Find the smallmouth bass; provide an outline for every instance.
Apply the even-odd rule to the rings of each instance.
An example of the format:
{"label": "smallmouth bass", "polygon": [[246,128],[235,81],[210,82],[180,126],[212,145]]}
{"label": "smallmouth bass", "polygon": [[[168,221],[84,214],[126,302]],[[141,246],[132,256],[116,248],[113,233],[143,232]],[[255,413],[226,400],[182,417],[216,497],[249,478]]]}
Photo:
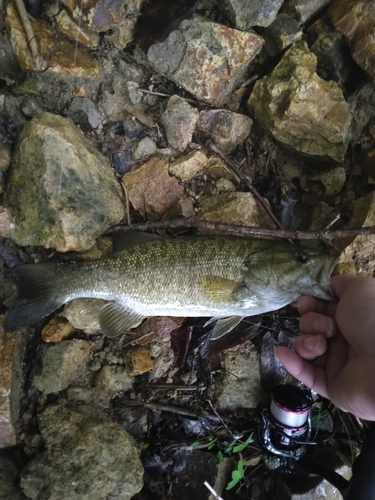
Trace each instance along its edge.
{"label": "smallmouth bass", "polygon": [[213,317],[218,320],[213,332],[213,338],[218,338],[233,329],[244,317],[276,310],[296,300],[302,293],[329,300],[334,299],[329,287],[330,276],[336,261],[318,250],[277,241],[250,239],[231,236],[198,236],[169,239],[146,233],[131,232],[123,234],[121,244],[122,250],[108,258],[96,261],[73,263],[23,265],[13,269],[18,292],[16,300],[12,303],[4,319],[4,330],[13,331],[33,324],[50,314],[65,303],[76,298],[98,298],[110,301],[100,309],[99,320],[102,333],[113,338],[139,325],[144,318],[152,316]]}

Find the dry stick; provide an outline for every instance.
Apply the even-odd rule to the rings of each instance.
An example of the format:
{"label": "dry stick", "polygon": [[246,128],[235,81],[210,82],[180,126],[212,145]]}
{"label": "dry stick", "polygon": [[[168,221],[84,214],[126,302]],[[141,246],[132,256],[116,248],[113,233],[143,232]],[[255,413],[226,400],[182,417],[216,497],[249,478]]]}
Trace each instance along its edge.
{"label": "dry stick", "polygon": [[141,406],[147,409],[160,411],[164,411],[181,415],[194,418],[205,418],[217,422],[221,423],[219,418],[215,415],[205,414],[198,414],[173,405],[153,403],[138,403],[128,402],[127,405],[130,406]]}
{"label": "dry stick", "polygon": [[34,32],[27,12],[24,4],[22,0],[15,0],[16,5],[20,16],[21,21],[27,37],[28,42],[32,55],[34,59],[35,67],[36,70],[39,71],[43,69],[43,60],[40,55]]}
{"label": "dry stick", "polygon": [[375,227],[368,227],[339,230],[305,231],[295,231],[282,229],[272,229],[247,226],[238,226],[229,224],[213,222],[193,217],[183,218],[151,223],[134,224],[130,226],[117,226],[117,228],[126,231],[130,230],[143,231],[163,229],[172,229],[193,228],[204,229],[212,231],[220,231],[245,237],[282,239],[305,240],[326,240],[331,241],[337,239],[342,239],[350,237],[375,235]]}
{"label": "dry stick", "polygon": [[124,192],[126,205],[127,219],[127,225],[130,226],[131,224],[130,214],[130,210],[129,199],[126,187],[124,182],[122,181],[121,180],[121,184]]}
{"label": "dry stick", "polygon": [[[151,91],[146,89],[136,89],[139,91],[137,92],[146,93],[163,97],[168,97],[168,98],[172,97],[172,95],[158,92]],[[191,102],[195,102],[193,99],[185,98],[186,101]]]}
{"label": "dry stick", "polygon": [[280,223],[275,216],[269,206],[262,197],[253,185],[250,178],[245,174],[244,175],[234,162],[228,158],[211,142],[208,147],[222,159],[227,165],[242,181],[258,201],[275,224],[279,229],[284,229]]}

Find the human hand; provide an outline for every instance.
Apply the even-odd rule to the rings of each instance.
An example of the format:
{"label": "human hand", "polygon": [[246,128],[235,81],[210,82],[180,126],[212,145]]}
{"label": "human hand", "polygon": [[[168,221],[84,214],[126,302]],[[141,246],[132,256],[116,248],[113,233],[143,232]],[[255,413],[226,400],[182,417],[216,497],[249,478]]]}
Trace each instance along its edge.
{"label": "human hand", "polygon": [[287,371],[310,388],[330,400],[342,410],[350,412],[356,416],[368,420],[375,420],[375,279],[370,277],[358,277],[350,275],[340,275],[331,278],[331,289],[339,299],[337,303],[323,301],[309,296],[302,296],[297,304],[301,316],[299,325],[301,334],[296,340],[294,352],[282,346],[277,349],[277,355]]}

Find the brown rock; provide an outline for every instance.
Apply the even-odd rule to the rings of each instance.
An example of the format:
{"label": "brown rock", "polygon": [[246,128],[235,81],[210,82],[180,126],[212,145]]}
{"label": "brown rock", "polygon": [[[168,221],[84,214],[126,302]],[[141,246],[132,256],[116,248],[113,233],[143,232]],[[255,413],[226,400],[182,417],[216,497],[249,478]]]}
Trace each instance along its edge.
{"label": "brown rock", "polygon": [[18,426],[17,422],[19,417],[22,391],[23,381],[22,361],[26,346],[25,336],[18,332],[4,333],[0,325],[0,448],[17,445],[17,431]]}
{"label": "brown rock", "polygon": [[97,46],[99,42],[99,36],[96,32],[76,23],[64,8],[56,18],[57,25],[60,31],[69,38],[70,38],[86,46],[91,48]]}
{"label": "brown rock", "polygon": [[174,317],[150,317],[145,320],[141,325],[132,331],[134,342],[138,345],[148,345],[152,340],[157,339],[163,339],[168,337],[171,332],[182,325],[184,318]]}
{"label": "brown rock", "polygon": [[128,197],[135,210],[139,211],[143,217],[147,215],[149,219],[159,220],[163,215],[183,194],[183,190],[175,178],[170,176],[165,162],[157,158],[152,158],[138,169],[125,174],[122,179],[126,187]]}
{"label": "brown rock", "polygon": [[203,218],[209,221],[214,222],[269,228],[275,228],[274,224],[263,208],[251,193],[236,192],[234,193],[222,193],[216,196],[205,198],[201,203],[201,214]]}
{"label": "brown rock", "polygon": [[67,321],[66,319],[57,317],[51,319],[49,323],[42,329],[41,336],[44,342],[58,342],[71,336],[75,330],[74,326]]}
{"label": "brown rock", "polygon": [[[67,40],[61,40],[46,21],[40,19],[37,21],[31,21],[32,26],[41,56],[46,58],[46,67],[48,71],[60,74],[68,74],[79,77],[99,77],[99,63],[86,51]],[[29,48],[28,42],[23,28],[21,20],[16,9],[12,3],[9,3],[7,7],[7,15],[5,22],[13,49],[17,59],[18,63],[22,70],[37,70],[38,68]]]}
{"label": "brown rock", "polygon": [[337,29],[348,38],[352,55],[357,64],[367,72],[374,81],[375,77],[375,12],[373,2],[364,0],[335,0],[330,6],[327,13]]}
{"label": "brown rock", "polygon": [[131,348],[125,352],[124,356],[124,360],[127,371],[129,375],[134,376],[150,371],[153,367],[152,361],[148,351],[145,347],[140,346],[136,346]]}

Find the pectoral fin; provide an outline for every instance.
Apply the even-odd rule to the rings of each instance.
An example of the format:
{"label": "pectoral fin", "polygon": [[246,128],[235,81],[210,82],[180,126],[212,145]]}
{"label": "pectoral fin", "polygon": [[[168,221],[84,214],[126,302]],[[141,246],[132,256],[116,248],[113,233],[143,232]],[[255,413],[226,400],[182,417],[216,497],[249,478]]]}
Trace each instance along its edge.
{"label": "pectoral fin", "polygon": [[211,340],[216,340],[233,330],[243,319],[245,317],[239,316],[232,316],[227,318],[219,319],[217,322],[214,328],[212,333]]}
{"label": "pectoral fin", "polygon": [[234,293],[238,286],[238,282],[218,276],[214,275],[205,275],[200,279],[198,283],[201,287],[204,293],[207,297],[215,302],[219,303],[228,302],[233,302],[234,298]]}
{"label": "pectoral fin", "polygon": [[100,328],[103,334],[109,337],[115,337],[139,325],[145,317],[125,307],[114,302],[109,302],[102,307],[99,312],[99,320]]}

